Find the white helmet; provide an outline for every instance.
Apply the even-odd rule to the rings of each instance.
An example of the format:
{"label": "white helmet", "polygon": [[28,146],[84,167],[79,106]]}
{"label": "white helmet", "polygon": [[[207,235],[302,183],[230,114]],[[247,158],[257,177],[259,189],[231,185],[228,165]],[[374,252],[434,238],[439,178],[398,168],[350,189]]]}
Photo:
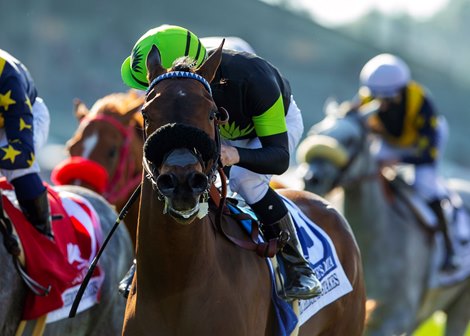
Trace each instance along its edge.
{"label": "white helmet", "polygon": [[406,63],[398,57],[390,54],[381,54],[374,57],[365,64],[360,74],[360,81],[361,85],[366,87],[370,90],[370,94],[374,97],[394,97],[410,80],[410,70]]}
{"label": "white helmet", "polygon": [[[251,45],[246,41],[239,37],[233,36],[225,37],[224,49],[229,49],[239,51],[243,51],[255,54],[255,52]],[[212,36],[210,37],[205,37],[200,39],[203,45],[208,49],[217,48],[220,44],[223,38],[219,36]]]}

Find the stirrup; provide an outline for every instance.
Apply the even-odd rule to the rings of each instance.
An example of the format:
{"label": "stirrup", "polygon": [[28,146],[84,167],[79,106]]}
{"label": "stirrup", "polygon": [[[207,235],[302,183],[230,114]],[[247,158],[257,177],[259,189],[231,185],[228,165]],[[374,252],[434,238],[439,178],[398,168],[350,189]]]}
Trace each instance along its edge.
{"label": "stirrup", "polygon": [[287,301],[291,301],[296,299],[301,300],[306,300],[314,298],[320,296],[323,292],[321,283],[315,275],[311,268],[307,266],[303,265],[297,265],[295,266],[288,266],[293,268],[289,271],[286,270],[286,276],[285,283],[283,287],[283,291],[280,296]]}

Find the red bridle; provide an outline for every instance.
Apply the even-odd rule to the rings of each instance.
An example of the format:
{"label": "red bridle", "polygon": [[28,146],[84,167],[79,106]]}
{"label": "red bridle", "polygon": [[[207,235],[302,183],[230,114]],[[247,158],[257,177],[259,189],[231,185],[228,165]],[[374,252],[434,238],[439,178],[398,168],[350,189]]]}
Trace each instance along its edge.
{"label": "red bridle", "polygon": [[[124,138],[124,142],[119,154],[118,165],[112,178],[108,182],[104,191],[103,195],[109,202],[113,204],[118,200],[126,198],[135,188],[141,180],[141,171],[139,171],[134,174],[135,164],[135,160],[129,160],[129,154],[133,138],[135,135],[135,130],[133,126],[124,126],[114,117],[107,115],[99,114],[101,115],[87,116],[81,120],[81,123],[88,123],[98,121],[109,123],[119,131]],[[124,186],[119,186],[118,182],[122,181],[124,178],[125,183]]]}

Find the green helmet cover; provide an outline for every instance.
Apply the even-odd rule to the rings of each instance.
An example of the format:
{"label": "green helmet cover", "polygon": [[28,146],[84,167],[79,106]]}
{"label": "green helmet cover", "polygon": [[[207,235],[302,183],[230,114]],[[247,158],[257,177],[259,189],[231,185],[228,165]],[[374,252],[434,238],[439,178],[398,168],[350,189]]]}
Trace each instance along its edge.
{"label": "green helmet cover", "polygon": [[135,44],[130,56],[125,59],[121,67],[121,77],[125,84],[132,88],[146,90],[148,86],[146,62],[149,51],[150,52],[152,45],[156,45],[160,52],[162,67],[169,69],[175,60],[184,56],[188,56],[193,59],[198,67],[202,64],[206,56],[206,50],[197,36],[188,30],[179,26],[167,25],[163,25],[147,31]]}

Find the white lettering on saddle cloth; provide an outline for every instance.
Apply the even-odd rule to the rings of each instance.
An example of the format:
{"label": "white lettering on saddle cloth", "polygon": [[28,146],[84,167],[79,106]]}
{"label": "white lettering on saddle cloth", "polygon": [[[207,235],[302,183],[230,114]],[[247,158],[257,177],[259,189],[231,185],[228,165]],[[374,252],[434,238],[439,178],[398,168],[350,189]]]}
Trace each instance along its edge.
{"label": "white lettering on saddle cloth", "polygon": [[338,257],[334,246],[331,240],[325,232],[300,211],[298,207],[289,200],[283,197],[285,203],[295,223],[300,241],[307,259],[312,265],[317,277],[322,284],[323,291],[320,296],[309,300],[299,300],[299,307],[300,314],[299,319],[299,325],[301,325],[322,308],[353,290],[350,282],[346,276]]}

